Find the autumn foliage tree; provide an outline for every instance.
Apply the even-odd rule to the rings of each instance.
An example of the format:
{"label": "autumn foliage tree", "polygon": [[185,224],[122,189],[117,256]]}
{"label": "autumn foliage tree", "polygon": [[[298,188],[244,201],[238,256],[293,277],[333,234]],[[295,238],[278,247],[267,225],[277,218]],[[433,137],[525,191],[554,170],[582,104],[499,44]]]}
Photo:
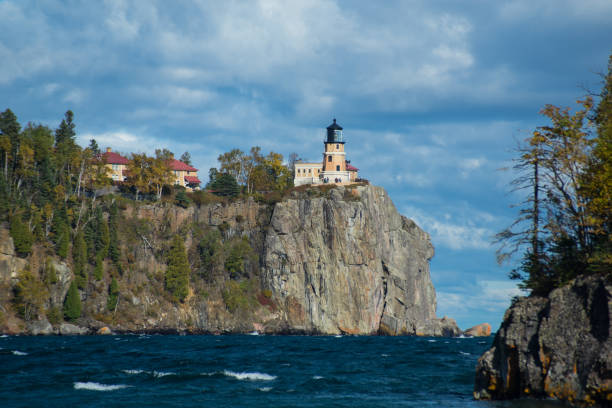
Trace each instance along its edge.
{"label": "autumn foliage tree", "polygon": [[538,127],[528,139],[519,147],[515,166],[518,176],[513,182],[515,189],[526,191],[525,199],[519,206],[519,215],[513,224],[495,237],[500,246],[497,257],[500,262],[509,258],[518,251],[523,251],[520,266],[511,272],[511,278],[522,280],[521,286],[537,295],[545,294],[581,274],[612,271],[610,214],[612,213],[611,200],[612,173],[610,169],[612,161],[612,149],[610,143],[610,118],[612,114],[612,105],[610,93],[612,85],[612,66],[611,62],[599,103],[595,108],[593,100],[589,97],[577,102],[580,107],[574,114],[568,109],[548,104],[540,113],[549,120],[550,124]]}

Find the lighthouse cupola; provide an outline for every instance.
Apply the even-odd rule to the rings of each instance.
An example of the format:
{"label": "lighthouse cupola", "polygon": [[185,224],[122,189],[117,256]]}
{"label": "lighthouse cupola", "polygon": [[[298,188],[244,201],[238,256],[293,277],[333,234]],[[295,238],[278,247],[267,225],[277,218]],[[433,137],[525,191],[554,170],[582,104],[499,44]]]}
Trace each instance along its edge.
{"label": "lighthouse cupola", "polygon": [[336,119],[334,117],[333,122],[330,126],[327,127],[327,138],[326,143],[344,143],[343,134],[343,128],[336,123]]}

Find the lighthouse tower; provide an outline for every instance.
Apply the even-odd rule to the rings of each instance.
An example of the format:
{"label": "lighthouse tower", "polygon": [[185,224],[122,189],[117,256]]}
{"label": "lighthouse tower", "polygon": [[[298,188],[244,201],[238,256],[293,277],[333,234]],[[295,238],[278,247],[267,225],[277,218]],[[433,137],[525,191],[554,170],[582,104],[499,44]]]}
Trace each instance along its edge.
{"label": "lighthouse tower", "polygon": [[350,176],[346,166],[346,160],[344,146],[345,142],[343,136],[343,128],[337,124],[336,119],[333,119],[333,123],[327,127],[327,136],[324,142],[324,146],[322,174],[323,182],[326,183],[341,183],[350,181]]}

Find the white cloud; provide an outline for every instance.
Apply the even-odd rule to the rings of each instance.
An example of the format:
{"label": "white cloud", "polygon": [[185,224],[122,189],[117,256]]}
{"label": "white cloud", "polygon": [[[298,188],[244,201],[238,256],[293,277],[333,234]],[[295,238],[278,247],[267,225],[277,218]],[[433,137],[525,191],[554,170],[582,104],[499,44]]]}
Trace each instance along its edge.
{"label": "white cloud", "polygon": [[411,206],[402,207],[402,214],[414,220],[417,224],[430,233],[434,246],[440,245],[455,250],[475,249],[478,250],[491,250],[491,237],[495,234],[490,228],[491,222],[496,218],[492,215],[475,210],[465,211],[461,211],[461,215],[459,218],[458,213],[453,214],[447,213],[436,215],[428,214],[422,209]]}

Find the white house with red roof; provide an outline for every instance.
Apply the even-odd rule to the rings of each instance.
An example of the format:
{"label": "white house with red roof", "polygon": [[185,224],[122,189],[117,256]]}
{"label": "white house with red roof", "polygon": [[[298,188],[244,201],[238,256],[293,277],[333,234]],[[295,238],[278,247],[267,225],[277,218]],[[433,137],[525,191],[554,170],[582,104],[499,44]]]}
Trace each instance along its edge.
{"label": "white house with red roof", "polygon": [[105,161],[107,167],[109,171],[110,176],[114,182],[121,182],[125,181],[127,174],[127,165],[129,164],[129,160],[117,153],[113,152],[110,147],[107,147],[106,152],[102,155]]}
{"label": "white house with red roof", "polygon": [[174,172],[175,180],[175,185],[180,185],[188,189],[193,190],[199,189],[200,181],[197,176],[198,169],[176,159],[172,159],[169,164],[170,169]]}

